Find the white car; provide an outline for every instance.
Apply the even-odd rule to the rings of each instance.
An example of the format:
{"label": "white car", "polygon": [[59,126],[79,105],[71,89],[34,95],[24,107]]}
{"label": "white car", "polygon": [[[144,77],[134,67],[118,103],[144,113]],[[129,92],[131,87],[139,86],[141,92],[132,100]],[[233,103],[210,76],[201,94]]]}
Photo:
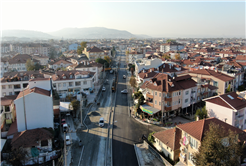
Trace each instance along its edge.
{"label": "white car", "polygon": [[71,145],[70,137],[68,136],[66,136],[66,145]]}
{"label": "white car", "polygon": [[63,126],[63,132],[67,132],[68,130],[68,126],[69,125],[65,124]]}
{"label": "white car", "polygon": [[127,91],[129,90],[125,89],[121,91],[121,93],[126,94],[129,92]]}
{"label": "white car", "polygon": [[103,86],[102,91],[106,91],[106,88],[104,87]]}
{"label": "white car", "polygon": [[102,116],[99,121],[99,126],[102,127],[104,126],[104,118]]}
{"label": "white car", "polygon": [[126,79],[126,75],[123,75],[123,79]]}

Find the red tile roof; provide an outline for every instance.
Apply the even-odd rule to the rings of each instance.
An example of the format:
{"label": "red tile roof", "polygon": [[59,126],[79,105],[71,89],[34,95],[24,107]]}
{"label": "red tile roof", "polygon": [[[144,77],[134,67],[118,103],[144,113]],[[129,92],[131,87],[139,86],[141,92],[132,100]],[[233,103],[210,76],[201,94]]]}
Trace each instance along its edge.
{"label": "red tile roof", "polygon": [[[246,107],[246,103],[245,99],[242,98],[242,99],[237,96],[240,96],[235,93],[237,92],[232,92],[228,93],[214,97],[209,98],[204,100],[204,101],[209,102],[223,106],[228,108],[233,109],[239,110]],[[227,96],[229,95],[234,99],[231,99],[231,98]]]}
{"label": "red tile roof", "polygon": [[204,135],[208,130],[209,132],[209,125],[212,123],[216,124],[220,126],[220,128],[224,128],[224,129],[226,133],[224,134],[228,134],[229,130],[230,130],[237,133],[238,134],[243,133],[244,131],[231,125],[224,122],[218,119],[213,117],[214,118],[203,119],[201,120],[188,123],[177,125],[177,129],[178,128],[184,131],[201,142],[204,137]]}
{"label": "red tile roof", "polygon": [[[50,96],[50,91],[45,90],[37,87],[33,87],[35,88],[29,89],[29,88],[24,90],[24,96],[25,96],[31,93],[36,93],[47,96]],[[16,99],[22,98],[23,96],[23,91],[21,91],[18,95]]]}
{"label": "red tile roof", "polygon": [[203,69],[197,69],[199,70],[189,71],[189,73],[200,74],[213,76],[221,80],[227,82],[225,81],[230,81],[234,79],[234,78],[220,72],[217,72],[213,70]]}
{"label": "red tile roof", "polygon": [[87,52],[104,52],[104,51],[94,46],[90,49],[89,48]]}
{"label": "red tile roof", "polygon": [[3,106],[7,106],[11,105],[12,102],[16,99],[17,95],[10,95],[12,96],[7,96],[1,97],[1,105]]}
{"label": "red tile roof", "polygon": [[46,129],[40,128],[36,128],[38,129],[26,130],[21,132],[15,133],[13,138],[11,142],[12,148],[17,148],[22,147],[27,148],[25,147],[30,147],[39,145],[37,141],[41,141],[51,139],[53,138],[53,134],[49,131]]}
{"label": "red tile roof", "polygon": [[167,146],[173,150],[173,151],[179,149],[180,147],[180,145],[179,140],[180,142],[182,131],[177,128],[172,128],[174,129],[170,129],[158,132],[152,135],[158,139]]}

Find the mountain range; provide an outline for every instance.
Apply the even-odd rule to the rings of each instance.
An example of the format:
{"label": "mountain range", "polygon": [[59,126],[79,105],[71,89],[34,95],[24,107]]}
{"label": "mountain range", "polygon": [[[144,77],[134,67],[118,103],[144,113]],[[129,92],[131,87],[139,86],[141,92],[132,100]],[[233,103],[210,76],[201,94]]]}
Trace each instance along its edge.
{"label": "mountain range", "polygon": [[122,30],[110,29],[102,27],[93,27],[89,28],[65,28],[57,31],[45,33],[44,32],[27,30],[3,30],[2,33],[2,37],[10,37],[29,38],[34,38],[49,39],[53,38],[56,39],[62,39],[60,38],[69,39],[86,39],[84,38],[91,39],[110,38],[151,38],[150,36],[144,35],[135,35],[127,31]]}

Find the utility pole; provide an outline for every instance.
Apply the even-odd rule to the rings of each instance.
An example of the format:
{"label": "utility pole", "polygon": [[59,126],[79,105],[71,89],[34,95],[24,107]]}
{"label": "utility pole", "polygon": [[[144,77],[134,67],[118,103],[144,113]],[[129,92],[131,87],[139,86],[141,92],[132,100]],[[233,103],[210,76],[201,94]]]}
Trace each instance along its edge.
{"label": "utility pole", "polygon": [[66,140],[65,131],[64,133],[64,156],[65,160],[64,165],[67,166],[66,152]]}
{"label": "utility pole", "polygon": [[24,94],[24,90],[22,88],[23,96],[23,104],[24,110],[25,124],[25,130],[27,130],[27,126],[26,115],[26,110],[25,105],[25,101],[24,97],[25,99]]}
{"label": "utility pole", "polygon": [[80,100],[80,105],[81,119],[81,126],[83,126],[82,121],[82,108],[83,104],[82,100],[83,96],[81,92],[80,95],[81,95]]}

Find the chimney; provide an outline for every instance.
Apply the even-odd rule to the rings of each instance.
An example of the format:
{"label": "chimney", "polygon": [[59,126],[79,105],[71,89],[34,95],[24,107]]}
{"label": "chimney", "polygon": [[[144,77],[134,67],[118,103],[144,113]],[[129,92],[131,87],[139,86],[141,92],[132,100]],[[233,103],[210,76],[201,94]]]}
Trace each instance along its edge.
{"label": "chimney", "polygon": [[148,77],[148,73],[146,73],[146,77]]}
{"label": "chimney", "polygon": [[150,69],[150,72],[152,72],[152,69]]}

